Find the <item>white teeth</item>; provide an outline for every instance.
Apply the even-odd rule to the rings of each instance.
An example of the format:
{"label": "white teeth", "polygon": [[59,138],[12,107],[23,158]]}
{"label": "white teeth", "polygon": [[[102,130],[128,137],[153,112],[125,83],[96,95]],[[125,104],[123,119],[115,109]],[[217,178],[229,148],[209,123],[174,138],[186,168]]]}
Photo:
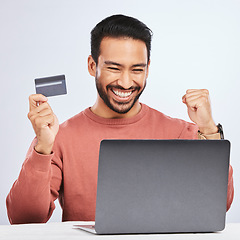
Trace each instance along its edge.
{"label": "white teeth", "polygon": [[118,96],[124,98],[129,96],[133,93],[131,92],[120,92],[116,90],[113,90],[114,93]]}

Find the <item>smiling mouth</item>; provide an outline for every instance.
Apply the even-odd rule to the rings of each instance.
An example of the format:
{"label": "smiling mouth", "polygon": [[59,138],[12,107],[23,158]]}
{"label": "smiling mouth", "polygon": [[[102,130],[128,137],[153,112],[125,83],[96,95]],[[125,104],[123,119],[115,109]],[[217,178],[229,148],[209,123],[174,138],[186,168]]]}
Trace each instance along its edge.
{"label": "smiling mouth", "polygon": [[117,96],[121,98],[128,98],[133,92],[134,91],[127,92],[123,92],[119,90],[116,90],[112,89],[112,92]]}

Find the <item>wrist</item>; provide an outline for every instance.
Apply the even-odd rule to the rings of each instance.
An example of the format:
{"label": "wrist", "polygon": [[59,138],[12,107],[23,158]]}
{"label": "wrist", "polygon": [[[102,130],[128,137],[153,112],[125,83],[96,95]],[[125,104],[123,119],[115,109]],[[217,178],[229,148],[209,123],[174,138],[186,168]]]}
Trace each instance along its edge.
{"label": "wrist", "polygon": [[50,155],[52,153],[52,149],[53,145],[48,146],[44,146],[38,143],[34,148],[37,153],[45,155]]}
{"label": "wrist", "polygon": [[199,129],[198,134],[198,138],[201,139],[224,139],[224,137],[223,128],[221,124],[220,123],[216,126],[217,128],[217,132],[215,132],[215,134],[213,129],[212,132],[207,134],[206,133],[202,133]]}
{"label": "wrist", "polygon": [[217,131],[219,131],[217,126],[214,124],[212,126],[208,127],[199,127],[200,134],[201,133],[205,135],[215,134],[219,132]]}

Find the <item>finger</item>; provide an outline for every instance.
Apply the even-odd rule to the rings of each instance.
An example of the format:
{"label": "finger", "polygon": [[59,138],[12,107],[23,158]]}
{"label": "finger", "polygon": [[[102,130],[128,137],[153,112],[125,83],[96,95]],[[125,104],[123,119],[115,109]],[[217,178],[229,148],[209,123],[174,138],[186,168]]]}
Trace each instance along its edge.
{"label": "finger", "polygon": [[33,123],[36,127],[37,126],[38,129],[46,127],[50,127],[50,126],[54,125],[54,120],[55,122],[53,114],[48,114],[50,115],[43,116],[33,117]]}
{"label": "finger", "polygon": [[200,89],[190,89],[186,90],[186,93],[189,93],[198,91]]}
{"label": "finger", "polygon": [[47,116],[49,116],[53,115],[52,111],[48,109],[46,109],[44,110],[39,113],[30,115],[30,113],[28,116],[29,120],[33,123],[31,124],[35,124],[36,119],[39,118]]}
{"label": "finger", "polygon": [[48,115],[41,117],[46,124],[46,125],[50,127],[54,125],[55,121],[53,114],[49,114],[51,115]]}
{"label": "finger", "polygon": [[52,113],[51,109],[45,109],[43,110],[37,114],[37,117],[42,117],[47,116],[52,114]]}
{"label": "finger", "polygon": [[187,103],[185,102],[189,99],[191,100],[193,98],[197,98],[203,96],[207,98],[209,97],[208,93],[206,91],[198,90],[197,91],[193,91],[189,93],[186,93],[182,98],[183,103]]}
{"label": "finger", "polygon": [[46,110],[50,111],[48,112],[51,113],[53,112],[50,106],[47,102],[45,102],[43,103],[37,107],[33,109],[33,110],[28,113],[28,118],[31,119],[31,117],[35,115],[38,116],[40,112],[41,114],[42,112],[42,111]]}
{"label": "finger", "polygon": [[206,95],[206,94],[209,95],[209,93],[207,89],[189,89],[185,92],[187,93],[182,97],[182,102],[186,104],[186,99],[192,96],[198,96],[203,94]]}
{"label": "finger", "polygon": [[209,98],[209,96],[205,94],[199,94],[201,95],[197,94],[199,95],[186,96],[185,100],[187,104],[188,103],[195,100],[200,99],[202,99],[203,102],[207,102]]}
{"label": "finger", "polygon": [[207,101],[209,99],[209,95],[207,91],[195,91],[197,92],[193,91],[195,92],[187,93],[183,96],[185,97],[184,100],[186,101],[194,99],[194,98],[205,97]]}
{"label": "finger", "polygon": [[182,102],[186,104],[186,93],[182,98]]}
{"label": "finger", "polygon": [[186,105],[192,109],[193,110],[195,110],[202,106],[206,103],[207,99],[203,96],[198,96],[200,97],[192,97],[191,99],[187,99],[186,101]]}
{"label": "finger", "polygon": [[52,110],[50,106],[47,102],[43,102],[42,104],[35,108],[30,111],[32,115],[33,114],[36,114],[44,110],[44,109],[48,109]]}
{"label": "finger", "polygon": [[48,101],[47,97],[43,96],[45,95],[39,94],[33,94],[29,96],[29,107],[30,111],[38,107],[38,103],[42,103]]}
{"label": "finger", "polygon": [[204,93],[209,94],[209,91],[206,89],[188,89],[186,92],[186,94],[191,94],[189,95],[194,94],[199,94]]}

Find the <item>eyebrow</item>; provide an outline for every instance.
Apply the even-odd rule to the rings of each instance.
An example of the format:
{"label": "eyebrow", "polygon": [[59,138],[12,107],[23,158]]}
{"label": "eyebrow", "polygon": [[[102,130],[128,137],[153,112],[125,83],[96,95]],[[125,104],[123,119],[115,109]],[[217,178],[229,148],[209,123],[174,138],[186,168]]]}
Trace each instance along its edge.
{"label": "eyebrow", "polygon": [[[105,61],[103,62],[107,65],[110,65],[123,66],[122,64],[116,62],[110,61]],[[145,63],[137,63],[139,64],[135,64],[130,67],[146,67],[147,64]]]}
{"label": "eyebrow", "polygon": [[145,63],[141,63],[137,64],[135,64],[131,67],[146,67],[148,65]]}
{"label": "eyebrow", "polygon": [[121,66],[123,65],[116,62],[110,61],[105,61],[103,62],[107,65],[112,65]]}

